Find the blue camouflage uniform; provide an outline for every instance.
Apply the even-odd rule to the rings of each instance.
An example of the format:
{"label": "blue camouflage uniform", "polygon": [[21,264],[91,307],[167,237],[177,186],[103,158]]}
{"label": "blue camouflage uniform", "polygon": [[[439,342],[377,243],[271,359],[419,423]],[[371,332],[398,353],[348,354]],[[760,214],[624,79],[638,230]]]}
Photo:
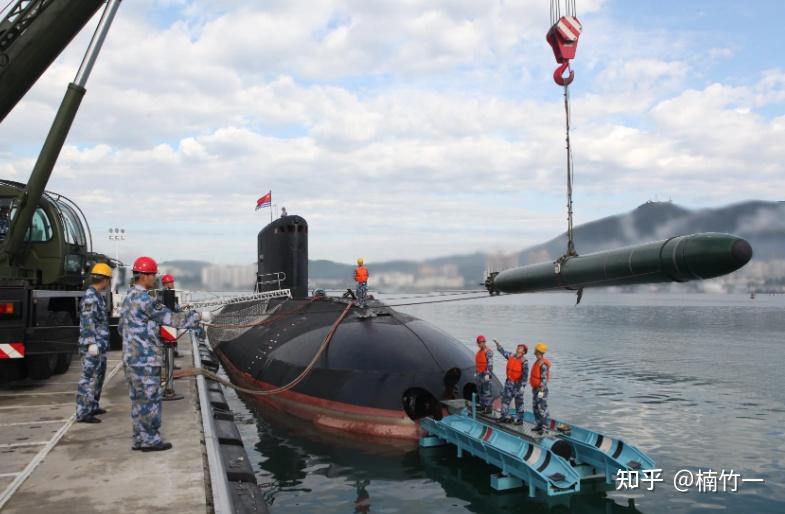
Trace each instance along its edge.
{"label": "blue camouflage uniform", "polygon": [[476,373],[475,379],[481,408],[485,409],[491,407],[493,399],[492,394],[492,388],[493,366],[492,360],[493,352],[488,348],[485,355],[487,362],[487,369],[481,373]]}
{"label": "blue camouflage uniform", "polygon": [[358,282],[356,289],[356,295],[359,307],[365,308],[367,303],[367,295],[368,289],[367,282]]}
{"label": "blue camouflage uniform", "polygon": [[156,446],[162,443],[159,431],[161,424],[161,384],[162,344],[159,338],[161,324],[183,329],[198,328],[199,314],[194,311],[185,314],[175,313],[159,302],[154,300],[143,287],[136,285],[129,291],[121,306],[119,327],[123,341],[123,359],[132,407],[131,412],[134,447]]}
{"label": "blue camouflage uniform", "polygon": [[[537,429],[543,429],[547,427],[549,414],[547,401],[548,397],[548,367],[544,361],[540,361],[540,385],[539,389],[532,388],[533,400],[533,411]],[[543,393],[541,399],[538,394],[539,390]],[[534,365],[538,365],[536,360]]]}
{"label": "blue camouflage uniform", "polygon": [[[93,287],[89,287],[82,298],[80,306],[80,330],[78,344],[82,367],[82,373],[78,383],[76,399],[77,408],[76,413],[77,420],[81,420],[91,416],[99,407],[99,403],[106,370],[106,354],[109,348],[109,332],[108,315],[104,297]],[[97,356],[88,355],[88,347],[95,343],[99,351]]]}
{"label": "blue camouflage uniform", "polygon": [[[525,357],[522,357],[522,374],[520,380],[512,380],[506,377],[502,398],[502,408],[501,410],[502,416],[507,416],[509,411],[509,407],[513,399],[515,400],[516,416],[517,420],[523,420],[524,410],[524,396],[523,392],[528,378],[529,364]],[[500,352],[505,359],[513,358],[515,354],[507,351],[499,347]]]}

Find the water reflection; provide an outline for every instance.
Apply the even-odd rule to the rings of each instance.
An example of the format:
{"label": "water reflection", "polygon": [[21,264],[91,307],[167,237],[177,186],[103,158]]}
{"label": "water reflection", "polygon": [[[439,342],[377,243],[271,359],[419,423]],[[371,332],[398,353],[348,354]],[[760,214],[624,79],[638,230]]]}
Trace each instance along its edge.
{"label": "water reflection", "polygon": [[[765,478],[765,485],[725,494],[679,493],[668,483],[634,497],[646,513],[687,514],[710,511],[784,513],[785,507],[785,375],[781,372],[785,360],[783,296],[751,309],[748,298],[739,298],[735,305],[727,296],[593,295],[576,308],[573,297],[554,295],[501,297],[471,305],[451,304],[418,306],[405,309],[468,342],[480,332],[509,342],[544,340],[551,343],[554,366],[551,394],[551,414],[576,424],[625,439],[650,455],[670,480],[678,469],[734,469],[745,476]],[[498,493],[489,488],[489,476],[495,470],[472,458],[458,460],[450,450],[436,449],[421,453],[408,447],[384,446],[341,434],[330,434],[294,420],[264,418],[264,413],[250,413],[238,399],[231,409],[245,412],[247,424],[240,427],[255,465],[274,514],[316,512],[320,514],[362,512],[450,513],[637,512],[619,492],[582,495],[552,502],[528,499],[525,490]],[[499,356],[496,374],[503,374],[505,364]]]}
{"label": "water reflection", "polygon": [[317,511],[321,513],[344,512],[366,513],[373,512],[403,512],[412,513],[471,512],[479,514],[503,513],[638,513],[634,504],[622,505],[608,498],[603,490],[553,498],[541,497],[530,499],[526,488],[503,492],[494,491],[490,486],[489,477],[496,469],[473,457],[457,458],[452,447],[421,449],[407,442],[368,440],[341,432],[318,430],[295,419],[279,415],[268,420],[262,411],[251,412],[258,434],[258,442],[255,448],[261,457],[258,475],[274,513]]}

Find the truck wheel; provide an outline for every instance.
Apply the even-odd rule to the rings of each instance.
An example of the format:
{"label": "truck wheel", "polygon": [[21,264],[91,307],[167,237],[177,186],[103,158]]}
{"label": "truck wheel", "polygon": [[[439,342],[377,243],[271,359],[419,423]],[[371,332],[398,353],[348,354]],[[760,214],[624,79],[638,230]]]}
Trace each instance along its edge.
{"label": "truck wheel", "polygon": [[66,372],[69,368],[72,361],[73,355],[72,353],[61,353],[57,355],[57,360],[53,372],[55,374],[62,374]]}
{"label": "truck wheel", "polygon": [[27,370],[29,378],[36,380],[44,380],[50,378],[54,371],[58,359],[58,355],[53,353],[53,354],[34,355],[26,357],[27,363]]}
{"label": "truck wheel", "polygon": [[19,380],[23,380],[26,376],[26,370],[23,359],[3,359],[0,363],[0,384]]}

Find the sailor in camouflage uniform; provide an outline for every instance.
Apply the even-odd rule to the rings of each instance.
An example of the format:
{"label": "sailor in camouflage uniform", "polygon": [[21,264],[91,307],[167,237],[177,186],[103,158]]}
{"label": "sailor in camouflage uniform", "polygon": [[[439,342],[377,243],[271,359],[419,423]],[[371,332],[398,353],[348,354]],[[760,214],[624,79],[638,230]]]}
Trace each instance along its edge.
{"label": "sailor in camouflage uniform", "polygon": [[508,423],[514,421],[509,415],[509,407],[512,400],[515,400],[516,415],[515,424],[519,425],[523,425],[524,407],[524,397],[523,390],[525,386],[529,370],[527,361],[525,355],[529,348],[524,344],[518,344],[514,354],[506,351],[498,341],[494,340],[498,350],[507,361],[506,376],[502,399],[502,417],[499,422]]}
{"label": "sailor in camouflage uniform", "polygon": [[488,414],[492,414],[492,401],[493,353],[486,345],[486,338],[482,335],[477,335],[476,340],[478,350],[475,355],[475,381],[477,389],[481,411]]}
{"label": "sailor in camouflage uniform", "polygon": [[161,384],[162,344],[159,338],[161,324],[177,328],[186,329],[199,327],[200,316],[198,312],[175,313],[159,302],[155,301],[147,292],[155,286],[157,263],[149,257],[140,257],[133,263],[134,285],[124,300],[121,308],[119,328],[123,339],[123,359],[132,407],[131,412],[133,431],[133,450],[156,451],[166,450],[172,447],[171,443],[162,441],[159,432],[161,425]]}
{"label": "sailor in camouflage uniform", "polygon": [[98,263],[93,266],[90,276],[90,286],[86,291],[81,302],[80,312],[79,352],[81,357],[82,373],[78,383],[76,399],[76,422],[98,423],[102,421],[94,416],[107,412],[99,407],[99,402],[106,371],[106,356],[109,346],[109,331],[107,307],[104,298],[100,293],[108,287],[112,274],[111,268],[106,263]]}
{"label": "sailor in camouflage uniform", "polygon": [[549,420],[548,403],[548,385],[550,381],[550,375],[551,363],[545,356],[549,346],[542,342],[538,342],[535,347],[535,355],[537,358],[532,368],[532,372],[530,378],[530,383],[532,387],[533,401],[533,411],[536,423],[535,431],[541,434],[548,428]]}

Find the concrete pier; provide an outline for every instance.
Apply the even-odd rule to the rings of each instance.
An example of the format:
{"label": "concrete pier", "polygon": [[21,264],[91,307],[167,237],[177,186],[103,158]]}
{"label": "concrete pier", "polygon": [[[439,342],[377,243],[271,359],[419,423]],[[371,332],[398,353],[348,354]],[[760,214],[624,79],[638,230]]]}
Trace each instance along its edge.
{"label": "concrete pier", "polygon": [[[75,359],[68,372],[45,381],[31,381],[0,387],[0,510],[3,514],[51,512],[72,513],[111,512],[115,513],[162,512],[210,512],[208,484],[204,465],[202,427],[194,380],[177,380],[177,392],[185,396],[183,400],[163,402],[162,435],[164,440],[172,442],[174,447],[167,451],[145,453],[131,450],[130,400],[118,350],[109,353],[108,371],[100,406],[107,409],[100,424],[73,423],[76,386],[80,372],[80,363]],[[177,363],[184,368],[192,366],[191,348],[186,339],[179,344],[182,356]]]}

